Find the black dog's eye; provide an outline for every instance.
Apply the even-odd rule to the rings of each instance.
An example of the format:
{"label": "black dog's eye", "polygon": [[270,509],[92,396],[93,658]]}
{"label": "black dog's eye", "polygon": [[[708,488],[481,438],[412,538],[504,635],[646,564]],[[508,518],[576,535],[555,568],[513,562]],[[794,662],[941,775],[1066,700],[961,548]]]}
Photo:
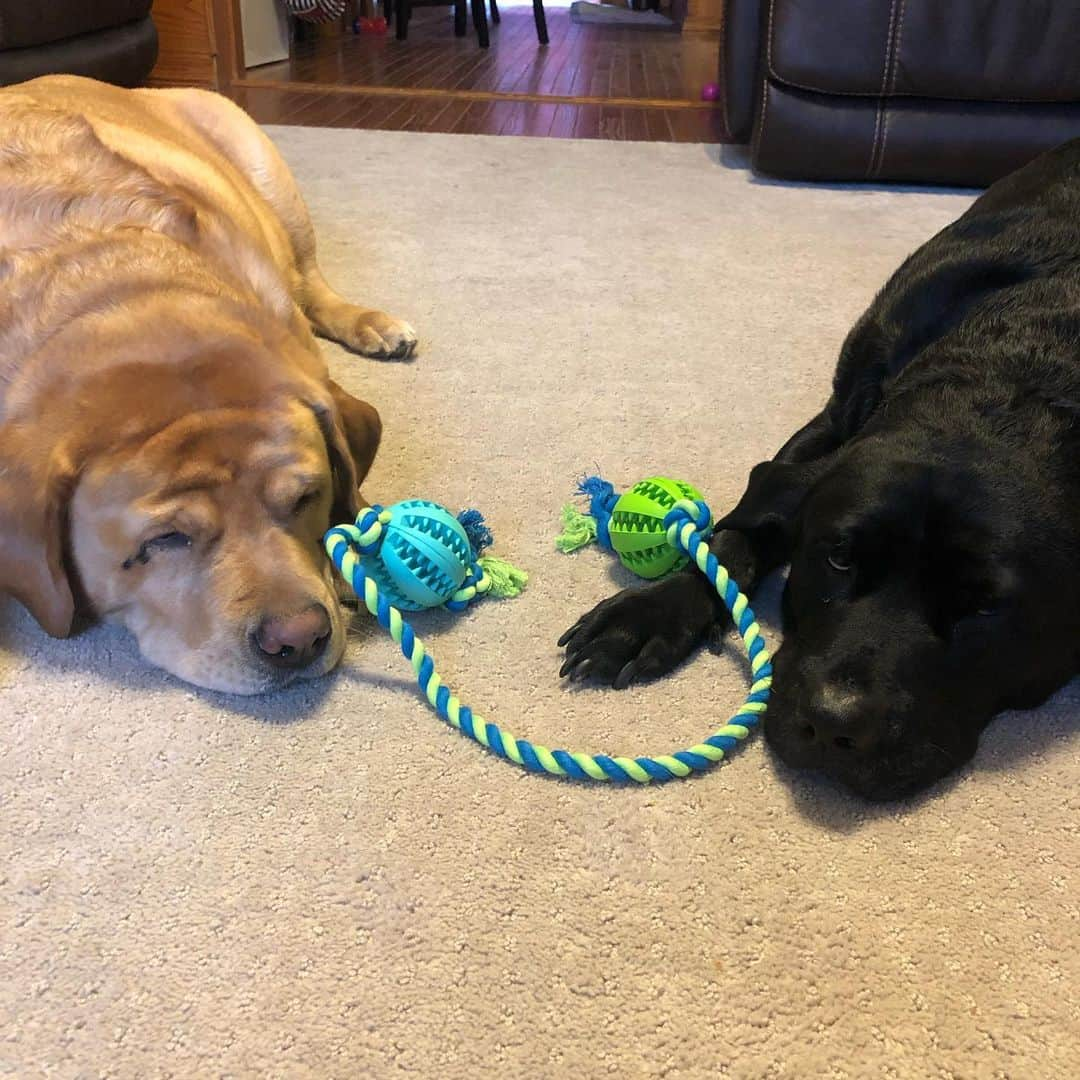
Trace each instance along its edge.
{"label": "black dog's eye", "polygon": [[191,538],[187,535],[178,531],[170,531],[146,541],[141,545],[137,553],[125,560],[122,565],[125,570],[129,570],[136,564],[145,565],[156,551],[191,547]]}
{"label": "black dog's eye", "polygon": [[828,564],[835,571],[843,573],[849,572],[853,566],[853,561],[850,546],[845,540],[834,545],[827,557]]}
{"label": "black dog's eye", "polygon": [[958,604],[956,614],[958,618],[975,619],[983,619],[998,616],[1004,613],[1006,609],[1006,602],[1002,599],[991,594],[982,594],[976,593],[962,598]]}
{"label": "black dog's eye", "polygon": [[950,621],[948,632],[946,636],[979,634],[989,631],[998,625],[998,621],[1007,611],[1006,605],[1003,601],[980,600],[969,604],[962,605],[955,612]]}

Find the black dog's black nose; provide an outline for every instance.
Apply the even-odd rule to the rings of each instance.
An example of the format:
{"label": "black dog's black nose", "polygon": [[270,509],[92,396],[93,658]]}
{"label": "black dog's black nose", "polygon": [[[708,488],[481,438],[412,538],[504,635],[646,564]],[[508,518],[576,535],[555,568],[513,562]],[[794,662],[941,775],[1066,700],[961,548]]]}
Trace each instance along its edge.
{"label": "black dog's black nose", "polygon": [[834,753],[866,753],[872,751],[881,741],[885,734],[886,720],[863,693],[840,684],[826,682],[813,691],[807,703],[802,731],[804,737],[817,743]]}

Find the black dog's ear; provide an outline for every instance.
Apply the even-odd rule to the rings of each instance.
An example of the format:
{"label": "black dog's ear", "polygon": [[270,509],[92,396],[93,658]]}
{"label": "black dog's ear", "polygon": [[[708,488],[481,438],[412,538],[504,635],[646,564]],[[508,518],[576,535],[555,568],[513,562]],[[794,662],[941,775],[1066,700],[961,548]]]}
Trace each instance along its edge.
{"label": "black dog's ear", "polygon": [[734,509],[716,523],[715,531],[732,530],[749,533],[770,529],[777,530],[785,536],[790,535],[800,507],[811,487],[824,475],[832,461],[831,456],[804,463],[770,461],[759,464],[751,470],[747,489]]}

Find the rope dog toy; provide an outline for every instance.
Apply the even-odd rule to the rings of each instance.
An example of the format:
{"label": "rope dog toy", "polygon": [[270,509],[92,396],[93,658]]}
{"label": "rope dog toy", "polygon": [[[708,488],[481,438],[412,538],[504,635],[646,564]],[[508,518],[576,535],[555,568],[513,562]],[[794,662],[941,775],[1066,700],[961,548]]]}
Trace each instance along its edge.
{"label": "rope dog toy", "polygon": [[[520,739],[475,715],[443,682],[427,649],[389,597],[403,598],[415,608],[440,604],[457,611],[482,594],[517,595],[527,575],[478,552],[492,539],[477,511],[466,511],[458,520],[439,505],[416,499],[387,509],[377,506],[362,512],[353,524],[334,527],[323,537],[326,550],[337,570],[411,663],[419,686],[438,715],[455,728],[494,753],[530,771],[582,780],[649,783],[684,777],[717,763],[752,732],[766,709],[772,683],[771,659],[748,601],[707,547],[712,514],[702,500],[674,499],[663,518],[664,538],[675,555],[674,562],[689,556],[714,587],[733,616],[746,649],[754,679],[748,697],[730,721],[695,746],[657,757],[613,757],[549,748]],[[448,537],[456,525],[468,539],[469,554]],[[464,571],[449,573],[437,549],[454,551],[449,563]],[[470,522],[471,537],[462,522]]]}

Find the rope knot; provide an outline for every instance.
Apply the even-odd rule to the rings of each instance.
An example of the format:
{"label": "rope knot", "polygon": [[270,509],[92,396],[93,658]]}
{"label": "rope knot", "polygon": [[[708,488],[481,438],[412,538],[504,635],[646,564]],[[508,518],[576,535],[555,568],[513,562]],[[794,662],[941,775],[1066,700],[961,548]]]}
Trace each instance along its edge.
{"label": "rope knot", "polygon": [[461,586],[444,605],[447,609],[456,612],[462,611],[475,599],[484,595],[491,589],[492,583],[489,576],[478,562],[474,562],[470,568]]}
{"label": "rope knot", "polygon": [[677,502],[665,516],[663,523],[669,544],[693,558],[693,549],[699,543],[707,540],[712,527],[712,517],[710,509],[704,501],[684,499]]}
{"label": "rope knot", "polygon": [[357,516],[355,526],[347,527],[353,542],[362,555],[370,555],[377,552],[381,543],[386,525],[391,521],[391,513],[378,504],[360,512]]}

